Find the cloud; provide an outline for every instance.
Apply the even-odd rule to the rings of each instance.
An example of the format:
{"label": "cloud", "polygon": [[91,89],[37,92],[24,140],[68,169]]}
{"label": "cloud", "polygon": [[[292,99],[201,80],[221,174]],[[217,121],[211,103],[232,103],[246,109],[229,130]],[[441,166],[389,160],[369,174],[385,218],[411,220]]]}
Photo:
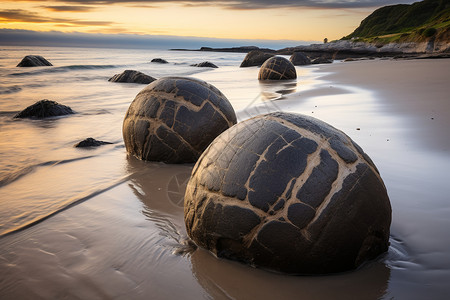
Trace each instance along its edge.
{"label": "cloud", "polygon": [[[278,1],[268,0],[193,0],[52,0],[51,2],[73,3],[79,5],[101,5],[122,4],[126,3],[133,4],[139,4],[146,5],[170,3],[177,3],[192,6],[215,6],[239,10],[283,8],[307,7],[310,8],[352,8],[375,7],[402,3],[405,4],[409,4],[418,1],[416,0],[280,0]],[[15,0],[18,1],[28,1],[45,2],[41,0]]]}
{"label": "cloud", "polygon": [[62,6],[42,6],[42,7],[51,11],[60,12],[87,12],[96,9],[90,6],[82,6],[78,5],[70,6],[64,5]]}
{"label": "cloud", "polygon": [[56,31],[46,32],[41,32],[29,30],[7,29],[0,29],[0,45],[31,46],[57,46],[80,47],[128,48],[135,49],[169,49],[174,48],[197,49],[204,46],[211,47],[233,47],[238,46],[253,45],[264,48],[280,49],[282,48],[309,44],[312,42],[287,40],[255,40],[233,39],[204,38],[198,37],[187,37],[163,35],[114,34],[99,34],[74,32],[70,33],[65,33]]}
{"label": "cloud", "polygon": [[87,26],[109,26],[115,24],[114,22],[102,21],[90,21],[75,19],[45,17],[41,17],[39,14],[32,12],[20,9],[11,9],[7,10],[0,10],[0,23],[11,22],[17,22],[40,23],[54,23],[62,25]]}
{"label": "cloud", "polygon": [[0,19],[3,19],[3,22],[13,21],[14,22],[25,22],[38,23],[57,22],[61,22],[65,20],[63,19],[58,19],[52,18],[42,17],[35,13],[20,9],[9,9],[7,10],[1,10],[0,13]]}

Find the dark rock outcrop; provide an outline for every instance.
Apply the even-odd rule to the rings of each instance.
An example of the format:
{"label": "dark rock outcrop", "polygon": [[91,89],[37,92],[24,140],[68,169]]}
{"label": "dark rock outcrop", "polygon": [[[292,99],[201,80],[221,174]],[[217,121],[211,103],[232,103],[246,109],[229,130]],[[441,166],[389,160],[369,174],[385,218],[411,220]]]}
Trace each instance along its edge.
{"label": "dark rock outcrop", "polygon": [[29,67],[48,66],[52,66],[52,64],[43,57],[42,56],[32,55],[26,55],[16,67]]}
{"label": "dark rock outcrop", "polygon": [[138,71],[132,70],[126,70],[120,74],[117,74],[110,78],[108,81],[114,82],[131,83],[148,84],[156,80],[156,79],[150,76]]}
{"label": "dark rock outcrop", "polygon": [[166,64],[169,62],[165,60],[160,58],[155,58],[150,61],[153,63],[157,63]]}
{"label": "dark rock outcrop", "polygon": [[289,60],[291,61],[294,66],[308,65],[311,64],[311,61],[304,53],[300,52],[296,52],[292,54]]}
{"label": "dark rock outcrop", "polygon": [[237,260],[258,267],[294,274],[326,274],[354,269],[388,250],[391,218],[391,207],[386,189],[377,169],[366,153],[344,133],[317,119],[296,114],[282,113],[271,113],[240,122],[217,137],[200,157],[192,172],[184,198],[184,218],[188,235],[198,245],[212,252],[219,257]]}
{"label": "dark rock outcrop", "polygon": [[266,60],[274,56],[275,55],[271,53],[267,53],[259,50],[252,50],[246,55],[240,66],[241,67],[261,66]]}
{"label": "dark rock outcrop", "polygon": [[214,64],[210,62],[206,61],[204,62],[202,62],[197,64],[193,64],[190,66],[199,67],[204,67],[217,68],[219,67]]}
{"label": "dark rock outcrop", "polygon": [[74,114],[74,111],[70,107],[63,105],[57,103],[57,102],[45,99],[39,101],[32,105],[28,107],[14,116],[14,118],[32,118],[41,119],[51,117],[66,115],[70,114]]}
{"label": "dark rock outcrop", "polygon": [[275,56],[268,59],[261,67],[259,71],[258,78],[260,80],[289,80],[297,78],[295,67],[290,61],[284,58],[279,56]]}
{"label": "dark rock outcrop", "polygon": [[328,64],[333,62],[333,60],[325,57],[320,57],[313,59],[311,62],[311,64]]}
{"label": "dark rock outcrop", "polygon": [[188,163],[195,162],[208,145],[221,133],[236,123],[236,116],[233,108],[227,98],[215,87],[201,80],[187,77],[165,77],[152,82],[139,93],[131,104],[126,114],[123,124],[123,135],[127,152],[143,160],[158,161],[169,163]]}
{"label": "dark rock outcrop", "polygon": [[73,146],[78,148],[85,147],[96,147],[107,144],[113,144],[110,142],[108,142],[96,140],[93,138],[89,137],[82,141],[81,141]]}

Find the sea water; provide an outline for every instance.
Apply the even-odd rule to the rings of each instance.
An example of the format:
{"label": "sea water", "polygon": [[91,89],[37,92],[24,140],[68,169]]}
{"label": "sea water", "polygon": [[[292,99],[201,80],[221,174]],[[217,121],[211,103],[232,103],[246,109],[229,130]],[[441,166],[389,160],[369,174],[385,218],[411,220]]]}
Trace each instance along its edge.
{"label": "sea water", "polygon": [[[44,218],[75,202],[95,194],[125,179],[124,162],[122,158],[126,156],[122,137],[122,123],[126,110],[138,92],[146,86],[141,84],[108,82],[109,77],[127,70],[136,70],[156,78],[168,76],[190,76],[205,80],[220,89],[229,99],[241,120],[263,111],[253,108],[267,105],[267,100],[281,98],[284,94],[296,91],[297,81],[266,86],[256,80],[257,68],[238,68],[246,54],[242,53],[224,53],[189,51],[77,48],[2,47],[0,53],[0,235],[20,229]],[[52,100],[71,107],[77,114],[41,120],[25,119],[14,119],[15,114],[42,99]],[[51,62],[53,66],[25,68],[15,67],[23,57],[30,54],[42,56]],[[113,143],[96,149],[81,149],[72,147],[78,142],[89,137]],[[190,66],[207,60],[217,65],[217,69]],[[152,63],[153,58],[167,59],[168,64]]]}

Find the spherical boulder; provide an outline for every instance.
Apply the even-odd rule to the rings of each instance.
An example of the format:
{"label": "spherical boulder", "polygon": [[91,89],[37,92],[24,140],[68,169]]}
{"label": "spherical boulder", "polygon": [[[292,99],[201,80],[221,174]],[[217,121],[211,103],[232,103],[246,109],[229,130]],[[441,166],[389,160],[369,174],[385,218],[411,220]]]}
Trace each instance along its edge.
{"label": "spherical boulder", "polygon": [[282,57],[276,56],[271,58],[270,58],[264,62],[260,69],[258,76],[258,80],[289,80],[297,78],[295,67],[290,61]]}
{"label": "spherical boulder", "polygon": [[321,121],[307,116],[285,113],[273,113],[255,117],[237,124],[217,137],[205,151],[194,166],[184,199],[184,216],[187,233],[195,243],[220,257],[237,260],[254,266],[292,274],[322,274],[340,272],[356,268],[363,262],[374,258],[388,249],[391,218],[391,207],[385,186],[376,167],[364,151],[344,133]]}
{"label": "spherical boulder", "polygon": [[241,64],[240,67],[260,66],[268,59],[274,56],[274,54],[265,52],[260,50],[253,50],[249,52],[248,52]]}
{"label": "spherical boulder", "polygon": [[301,52],[294,52],[289,59],[291,63],[295,66],[307,65],[311,64],[311,60],[303,53]]}
{"label": "spherical boulder", "polygon": [[214,68],[218,68],[218,66],[208,61],[206,61],[199,63],[195,64],[191,64],[191,66],[198,67],[205,67]]}
{"label": "spherical boulder", "polygon": [[169,163],[186,163],[195,162],[207,146],[221,133],[236,123],[236,116],[233,108],[225,96],[215,87],[201,80],[185,77],[164,77],[153,82],[139,92],[128,109],[123,124],[123,135],[126,148],[129,153],[143,160],[158,161]]}
{"label": "spherical boulder", "polygon": [[107,81],[113,82],[130,83],[148,84],[156,80],[156,79],[150,76],[138,71],[134,70],[126,70],[120,74],[116,74]]}

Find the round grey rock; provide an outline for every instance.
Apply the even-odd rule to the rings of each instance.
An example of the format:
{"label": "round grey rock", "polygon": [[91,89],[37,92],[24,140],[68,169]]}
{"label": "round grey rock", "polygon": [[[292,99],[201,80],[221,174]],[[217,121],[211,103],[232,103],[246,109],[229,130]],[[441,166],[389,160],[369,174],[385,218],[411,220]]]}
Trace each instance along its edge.
{"label": "round grey rock", "polygon": [[123,124],[123,135],[127,152],[143,160],[158,161],[169,163],[186,163],[195,162],[208,145],[221,133],[236,123],[236,116],[233,108],[227,98],[215,87],[201,80],[185,77],[164,77],[153,82],[143,89],[132,102],[126,114]]}
{"label": "round grey rock", "polygon": [[311,62],[310,60],[304,53],[300,52],[294,52],[289,59],[291,63],[295,66],[307,65],[311,64]]}
{"label": "round grey rock", "polygon": [[185,195],[184,216],[187,233],[195,243],[220,257],[241,261],[254,266],[292,274],[323,274],[346,271],[356,268],[365,261],[375,258],[388,249],[391,218],[391,207],[385,186],[376,167],[364,151],[344,133],[321,121],[307,116],[284,113],[271,113],[240,122],[216,138],[202,155],[194,167]]}
{"label": "round grey rock", "polygon": [[41,119],[51,117],[61,116],[76,113],[69,107],[50,100],[45,99],[39,101],[34,104],[29,106],[14,116],[14,118],[28,118]]}
{"label": "round grey rock", "polygon": [[110,142],[100,141],[90,137],[81,141],[74,145],[74,147],[79,148],[86,148],[97,147],[108,144],[113,144]]}
{"label": "round grey rock", "polygon": [[264,52],[260,50],[253,50],[249,52],[248,52],[241,64],[240,67],[260,66],[268,59],[274,56],[274,54]]}
{"label": "round grey rock", "polygon": [[156,79],[150,76],[138,71],[132,70],[126,70],[120,74],[116,74],[107,81],[114,82],[131,83],[148,84],[156,80]]}
{"label": "round grey rock", "polygon": [[157,63],[166,64],[169,62],[165,60],[160,58],[155,58],[150,61],[153,63]]}
{"label": "round grey rock", "polygon": [[260,80],[291,80],[297,78],[295,67],[290,61],[282,57],[277,56],[270,58],[264,62],[259,71],[258,78]]}
{"label": "round grey rock", "polygon": [[218,68],[218,66],[210,62],[206,61],[204,62],[202,62],[197,64],[193,64],[190,66],[201,67],[217,68]]}
{"label": "round grey rock", "polygon": [[36,55],[26,55],[16,67],[29,67],[48,66],[52,66],[52,64],[47,60],[44,57]]}

